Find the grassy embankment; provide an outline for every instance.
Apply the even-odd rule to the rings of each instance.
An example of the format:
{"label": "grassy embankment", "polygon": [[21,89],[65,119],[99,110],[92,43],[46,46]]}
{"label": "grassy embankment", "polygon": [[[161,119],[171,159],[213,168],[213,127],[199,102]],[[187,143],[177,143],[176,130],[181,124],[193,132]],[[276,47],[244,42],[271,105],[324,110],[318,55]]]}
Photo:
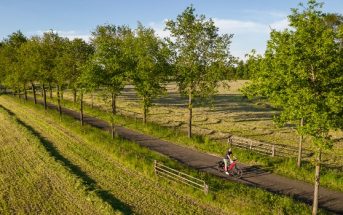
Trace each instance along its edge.
{"label": "grassy embankment", "polygon": [[[141,121],[134,118],[123,115],[117,115],[115,118],[115,123],[156,137],[205,152],[215,154],[221,156],[226,150],[228,146],[225,142],[212,140],[208,136],[196,135],[190,140],[181,128],[177,127],[166,127],[154,122],[148,122],[145,126]],[[237,148],[234,151],[240,161],[246,164],[257,166],[269,171],[295,179],[313,183],[314,179],[314,166],[308,161],[304,161],[302,168],[296,168],[296,158],[280,158],[261,155],[252,151],[248,151]],[[321,186],[331,188],[336,190],[343,191],[343,175],[342,168],[335,168],[323,167],[321,171]],[[88,104],[86,102],[84,113],[92,116],[100,118],[109,122],[111,121],[111,114],[105,111],[108,108],[105,108],[103,103],[97,107],[93,108]],[[63,105],[74,110],[79,110],[79,105],[73,103],[68,99],[63,100]],[[56,99],[47,99],[50,101],[56,104]],[[64,97],[69,98],[68,94]]]}
{"label": "grassy embankment", "polygon": [[14,116],[10,116],[5,110],[0,107],[0,214],[99,214],[111,214],[115,213],[111,206],[100,198],[93,192],[88,192],[91,188],[62,164],[58,162],[47,152],[39,138],[20,123]]}
{"label": "grassy embankment", "polygon": [[[0,104],[13,111],[19,119],[31,126],[61,154],[69,161],[77,166],[95,182],[99,189],[105,190],[126,204],[130,206],[131,210],[141,213],[152,213],[163,210],[167,213],[209,213],[223,213],[220,208],[226,213],[249,214],[306,214],[310,212],[309,207],[302,203],[298,203],[290,198],[270,193],[262,190],[231,182],[225,182],[217,178],[204,173],[193,171],[165,157],[127,141],[117,138],[113,141],[108,133],[89,126],[80,127],[78,122],[66,116],[60,122],[59,117],[55,111],[49,111],[46,115],[40,106],[34,106],[31,102],[18,105],[18,100],[7,96],[1,96]],[[207,196],[190,188],[156,179],[153,173],[152,163],[155,158],[173,167],[205,179],[209,184],[212,192]],[[230,204],[226,203],[230,198]]]}

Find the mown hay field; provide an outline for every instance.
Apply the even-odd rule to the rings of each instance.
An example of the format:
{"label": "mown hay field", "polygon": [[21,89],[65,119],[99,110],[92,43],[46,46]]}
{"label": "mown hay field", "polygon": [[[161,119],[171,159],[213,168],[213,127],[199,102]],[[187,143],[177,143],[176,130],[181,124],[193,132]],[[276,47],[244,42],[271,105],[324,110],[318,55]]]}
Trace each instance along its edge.
{"label": "mown hay field", "polygon": [[[271,143],[295,146],[297,146],[299,138],[295,130],[290,125],[282,128],[277,127],[273,120],[274,115],[279,112],[266,103],[259,101],[249,101],[240,91],[243,85],[249,81],[244,80],[230,81],[222,82],[219,86],[218,92],[214,97],[212,105],[208,106],[198,102],[194,105],[193,114],[193,132],[197,134],[204,135],[212,139],[225,140],[231,134]],[[149,111],[148,120],[164,126],[173,127],[177,127],[186,132],[187,126],[188,113],[187,104],[188,98],[180,96],[176,83],[169,83],[167,86],[167,93],[154,101],[154,104]],[[119,113],[141,119],[143,111],[141,101],[137,96],[133,86],[127,85],[119,97],[117,103]],[[93,104],[105,110],[109,110],[111,104],[108,97],[102,91],[98,91],[92,94],[85,94],[85,102],[91,105],[93,97]],[[334,154],[343,155],[343,131],[332,131],[331,134],[334,140]],[[64,92],[64,98],[71,100],[73,94],[69,91]],[[309,140],[305,138],[304,147],[310,149],[311,145]]]}
{"label": "mown hay field", "polygon": [[116,212],[105,202],[94,194],[87,191],[87,186],[84,186],[83,181],[74,175],[67,169],[53,158],[45,149],[38,138],[31,132],[20,124],[2,108],[0,108],[0,208],[0,214],[112,214]]}

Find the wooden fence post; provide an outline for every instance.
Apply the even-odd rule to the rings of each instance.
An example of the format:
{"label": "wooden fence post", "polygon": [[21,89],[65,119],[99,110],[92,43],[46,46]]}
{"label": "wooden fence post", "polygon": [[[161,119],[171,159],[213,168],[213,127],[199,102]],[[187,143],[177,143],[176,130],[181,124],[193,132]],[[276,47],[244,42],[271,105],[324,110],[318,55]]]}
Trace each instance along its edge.
{"label": "wooden fence post", "polygon": [[228,143],[230,148],[232,148],[232,144],[233,140],[232,139],[232,135],[228,137]]}
{"label": "wooden fence post", "polygon": [[276,156],[275,155],[275,145],[272,145],[272,157]]}
{"label": "wooden fence post", "polygon": [[252,150],[252,142],[250,140],[250,150]]}
{"label": "wooden fence post", "polygon": [[208,194],[209,188],[208,190],[208,186],[204,181],[204,193],[207,194]]}
{"label": "wooden fence post", "polygon": [[157,162],[158,161],[154,160],[154,171],[156,176],[157,174],[157,168],[156,170],[157,166]]}

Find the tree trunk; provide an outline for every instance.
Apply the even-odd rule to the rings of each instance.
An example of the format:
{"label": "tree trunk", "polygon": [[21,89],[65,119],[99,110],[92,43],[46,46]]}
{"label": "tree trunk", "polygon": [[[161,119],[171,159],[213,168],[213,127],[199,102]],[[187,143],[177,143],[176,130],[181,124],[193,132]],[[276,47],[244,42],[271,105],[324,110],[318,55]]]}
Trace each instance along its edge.
{"label": "tree trunk", "polygon": [[74,105],[76,102],[76,98],[77,94],[76,89],[73,89],[73,99]]}
{"label": "tree trunk", "polygon": [[60,117],[62,116],[61,102],[60,99],[60,88],[58,84],[57,86],[57,95],[58,105],[58,109]]}
{"label": "tree trunk", "polygon": [[[303,140],[303,136],[301,133],[299,140],[299,144],[298,155],[297,166],[300,167],[301,167],[302,153],[302,146]],[[303,127],[303,118],[301,118],[300,123],[300,127]]]}
{"label": "tree trunk", "polygon": [[18,98],[21,99],[21,94],[20,87],[18,87]]}
{"label": "tree trunk", "polygon": [[51,100],[52,98],[52,87],[50,82],[49,84],[49,96]]}
{"label": "tree trunk", "polygon": [[143,123],[146,124],[147,120],[147,109],[146,100],[147,99],[143,98]]}
{"label": "tree trunk", "polygon": [[81,89],[80,94],[80,118],[81,126],[85,125],[84,124],[83,108],[83,93]]}
{"label": "tree trunk", "polygon": [[318,208],[318,200],[319,192],[320,178],[320,174],[321,156],[321,149],[319,149],[319,150],[316,162],[315,173],[315,181],[314,190],[313,205],[312,214],[315,215],[317,214]]}
{"label": "tree trunk", "polygon": [[92,110],[94,107],[94,103],[93,92],[91,92],[91,106]]}
{"label": "tree trunk", "polygon": [[111,134],[113,139],[115,135],[114,121],[114,118],[116,114],[116,98],[115,93],[112,92],[112,114],[111,129]]}
{"label": "tree trunk", "polygon": [[34,104],[37,104],[36,93],[36,91],[34,83],[31,83],[33,95],[34,100]]}
{"label": "tree trunk", "polygon": [[188,127],[188,137],[191,138],[192,136],[192,94],[193,93],[189,92],[189,99],[188,106],[189,112]]}
{"label": "tree trunk", "polygon": [[27,102],[28,97],[27,99],[27,92],[25,84],[23,84],[24,93],[24,97]]}
{"label": "tree trunk", "polygon": [[147,109],[148,109],[146,105],[144,105],[144,106],[143,110],[144,108],[143,113],[143,123],[146,124],[147,120]]}
{"label": "tree trunk", "polygon": [[45,111],[47,108],[46,95],[45,85],[43,83],[42,87],[43,95],[44,107]]}

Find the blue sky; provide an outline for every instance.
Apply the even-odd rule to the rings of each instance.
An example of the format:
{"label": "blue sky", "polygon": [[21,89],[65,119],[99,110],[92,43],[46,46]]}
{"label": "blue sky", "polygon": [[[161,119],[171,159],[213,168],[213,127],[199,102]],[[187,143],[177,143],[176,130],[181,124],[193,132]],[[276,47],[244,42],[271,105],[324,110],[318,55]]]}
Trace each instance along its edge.
{"label": "blue sky", "polygon": [[[86,39],[89,37],[90,33],[97,25],[104,24],[112,24],[119,25],[126,24],[135,29],[138,20],[146,26],[149,26],[155,29],[157,34],[161,36],[166,36],[168,32],[163,32],[165,19],[174,19],[188,6],[192,4],[196,9],[196,13],[203,14],[209,18],[213,18],[221,33],[230,33],[234,34],[231,46],[231,52],[234,56],[241,57],[255,48],[260,54],[265,50],[266,42],[269,37],[270,28],[282,29],[288,27],[287,17],[290,13],[290,8],[297,7],[299,2],[306,2],[306,0],[210,0],[187,0],[183,1],[179,0],[119,0],[49,0],[0,0],[0,39],[4,38],[15,31],[20,30],[26,35],[39,35],[50,29],[57,31],[62,36],[66,36],[70,38],[80,37]],[[343,0],[325,0],[323,11],[339,13],[343,14]]]}

